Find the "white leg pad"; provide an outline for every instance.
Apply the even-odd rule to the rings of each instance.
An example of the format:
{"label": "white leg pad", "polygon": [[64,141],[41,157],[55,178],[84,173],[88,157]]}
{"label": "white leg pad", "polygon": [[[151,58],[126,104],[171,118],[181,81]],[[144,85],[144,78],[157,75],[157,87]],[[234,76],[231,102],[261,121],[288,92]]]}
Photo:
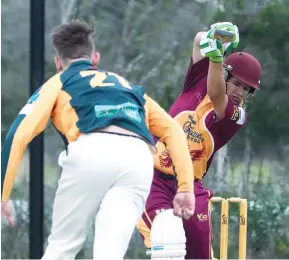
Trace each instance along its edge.
{"label": "white leg pad", "polygon": [[174,216],[172,208],[168,210],[162,211],[154,218],[151,229],[151,249],[150,253],[151,255],[151,259],[157,260],[158,259],[178,259],[180,260],[185,258],[186,252],[186,238],[182,220],[181,218]]}

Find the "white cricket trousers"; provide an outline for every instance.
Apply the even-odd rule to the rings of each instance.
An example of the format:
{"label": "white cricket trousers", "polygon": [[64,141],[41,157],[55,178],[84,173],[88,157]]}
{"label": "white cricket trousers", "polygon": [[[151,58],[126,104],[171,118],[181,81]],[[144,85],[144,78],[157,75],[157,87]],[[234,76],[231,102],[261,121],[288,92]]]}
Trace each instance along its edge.
{"label": "white cricket trousers", "polygon": [[58,160],[63,169],[56,195],[53,210],[51,234],[48,238],[48,245],[42,259],[48,260],[59,259],[74,259],[82,247],[86,239],[89,228],[94,224],[95,230],[93,253],[93,259],[123,259],[135,227],[142,213],[150,190],[153,174],[153,157],[147,144],[138,138],[102,133],[93,133],[81,136],[78,140],[70,144],[68,148],[68,156],[63,152]]}

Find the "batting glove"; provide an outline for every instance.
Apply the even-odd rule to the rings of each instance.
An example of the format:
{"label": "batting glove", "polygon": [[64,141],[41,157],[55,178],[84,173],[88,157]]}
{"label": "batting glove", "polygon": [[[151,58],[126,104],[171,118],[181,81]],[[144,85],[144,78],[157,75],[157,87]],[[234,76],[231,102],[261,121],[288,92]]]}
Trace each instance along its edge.
{"label": "batting glove", "polygon": [[219,62],[217,63],[223,62],[223,57],[225,52],[230,52],[238,46],[239,42],[239,34],[238,27],[229,22],[223,22],[221,23],[216,23],[212,25],[211,24],[211,28],[203,38],[200,43],[200,50],[202,55],[209,58],[212,62]]}

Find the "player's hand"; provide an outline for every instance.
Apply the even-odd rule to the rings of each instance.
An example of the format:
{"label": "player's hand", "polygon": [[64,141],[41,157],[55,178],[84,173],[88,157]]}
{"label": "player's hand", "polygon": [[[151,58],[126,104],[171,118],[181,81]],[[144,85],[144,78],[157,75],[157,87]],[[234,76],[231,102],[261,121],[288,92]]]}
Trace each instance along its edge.
{"label": "player's hand", "polygon": [[174,210],[173,211],[175,216],[178,216],[187,220],[188,219],[194,214],[195,208],[195,197],[194,192],[177,192],[173,201]]}
{"label": "player's hand", "polygon": [[230,53],[230,52],[238,47],[240,39],[239,34],[239,30],[237,26],[229,22],[220,22],[212,25],[211,24],[211,29],[215,30],[214,34],[216,39],[220,40],[222,42],[224,53]]}
{"label": "player's hand", "polygon": [[229,52],[238,47],[239,41],[239,31],[237,26],[229,22],[223,22],[221,23],[216,23],[212,25],[210,30],[203,37],[200,43],[200,49],[202,56],[209,57],[211,61],[219,63],[223,61],[223,57],[225,52]]}
{"label": "player's hand", "polygon": [[211,39],[217,39],[223,43],[232,43],[236,44],[234,45],[235,49],[238,45],[239,43],[239,31],[237,26],[232,24],[231,22],[217,22],[219,23],[212,24],[210,29],[207,34],[207,37]]}
{"label": "player's hand", "polygon": [[12,210],[11,205],[9,201],[5,201],[7,202],[2,202],[1,205],[1,212],[2,218],[5,217],[7,217],[8,222],[11,228],[12,227],[14,226],[14,222],[12,214]]}
{"label": "player's hand", "polygon": [[201,55],[207,57],[213,62],[219,63],[223,62],[223,59],[224,51],[222,43],[217,39],[211,39],[207,37],[205,38],[203,38],[200,43],[200,49]]}

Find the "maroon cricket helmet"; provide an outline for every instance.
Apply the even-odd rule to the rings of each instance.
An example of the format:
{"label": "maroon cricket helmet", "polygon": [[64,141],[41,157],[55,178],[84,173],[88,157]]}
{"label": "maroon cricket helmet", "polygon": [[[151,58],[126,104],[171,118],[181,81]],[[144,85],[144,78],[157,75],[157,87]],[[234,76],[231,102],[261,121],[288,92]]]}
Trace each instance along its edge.
{"label": "maroon cricket helmet", "polygon": [[256,91],[254,90],[259,90],[261,71],[261,67],[260,63],[255,57],[248,53],[244,52],[235,52],[227,57],[224,62],[224,66],[228,71],[230,75],[232,75],[240,80],[244,83],[252,88],[252,92]]}

